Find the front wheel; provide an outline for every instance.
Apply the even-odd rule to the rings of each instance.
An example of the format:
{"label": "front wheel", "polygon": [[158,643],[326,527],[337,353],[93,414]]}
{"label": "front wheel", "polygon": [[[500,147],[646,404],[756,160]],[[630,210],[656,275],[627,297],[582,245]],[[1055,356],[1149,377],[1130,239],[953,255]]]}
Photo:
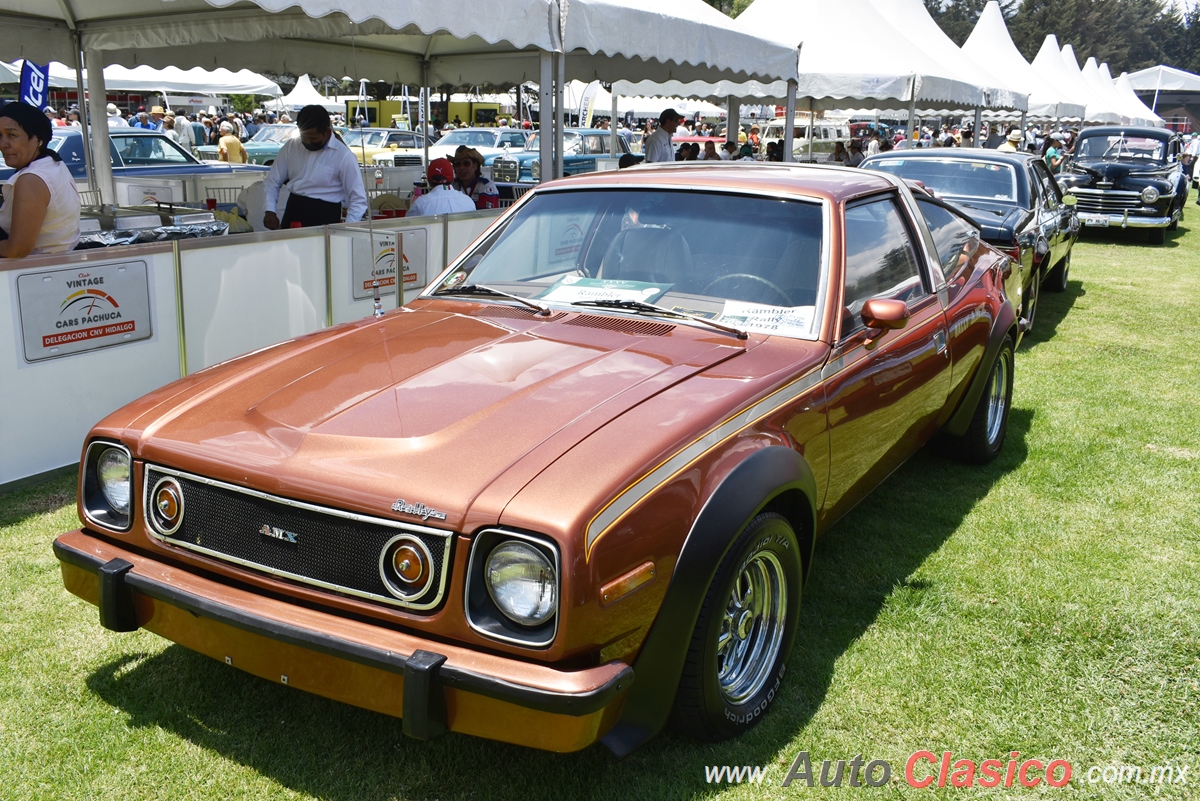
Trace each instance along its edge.
{"label": "front wheel", "polygon": [[1156,245],[1160,245],[1164,243],[1166,230],[1165,228],[1147,228],[1147,240],[1149,244]]}
{"label": "front wheel", "polygon": [[985,464],[993,460],[1000,452],[1006,435],[1013,389],[1013,371],[1014,359],[1012,338],[1006,336],[993,365],[983,394],[979,400],[966,433],[956,441],[955,454],[964,461],[977,464]]}
{"label": "front wheel", "polygon": [[753,727],[776,698],[796,632],[802,583],[802,559],[794,529],[780,514],[769,512],[758,514],[742,532],[721,563],[707,593],[688,651],[672,715],[675,727],[698,739],[713,741],[731,738]]}

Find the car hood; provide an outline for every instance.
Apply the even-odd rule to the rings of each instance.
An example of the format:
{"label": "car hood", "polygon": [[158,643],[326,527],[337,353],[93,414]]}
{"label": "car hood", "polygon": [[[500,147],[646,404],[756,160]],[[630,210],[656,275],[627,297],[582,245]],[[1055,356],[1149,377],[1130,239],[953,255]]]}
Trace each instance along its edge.
{"label": "car hood", "polygon": [[1077,160],[1072,166],[1071,171],[1064,174],[1060,180],[1070,186],[1087,187],[1099,182],[1110,182],[1117,188],[1126,185],[1140,189],[1151,180],[1169,181],[1173,165],[1159,165],[1109,160]]}
{"label": "car hood", "polygon": [[[748,345],[720,333],[678,325],[665,335],[641,336],[612,330],[614,317],[564,315],[521,332],[499,320],[427,309],[394,313],[378,321],[358,323],[213,368],[165,389],[125,428],[124,437],[140,458],[269,492],[392,517],[391,506],[398,499],[447,512],[446,525],[463,525],[474,499],[503,473],[506,485],[518,489],[581,440],[636,405],[708,367],[746,351]],[[512,312],[511,307],[479,306],[483,313]]]}

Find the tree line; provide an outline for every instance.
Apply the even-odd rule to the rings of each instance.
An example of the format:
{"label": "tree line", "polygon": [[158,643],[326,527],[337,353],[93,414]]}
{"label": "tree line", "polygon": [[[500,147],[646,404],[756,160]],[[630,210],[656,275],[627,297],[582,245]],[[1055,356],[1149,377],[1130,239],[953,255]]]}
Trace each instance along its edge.
{"label": "tree line", "polygon": [[[1175,4],[1164,5],[1162,0],[1000,0],[1000,5],[1014,43],[1028,61],[1033,61],[1047,34],[1056,34],[1060,45],[1071,44],[1081,62],[1092,55],[1100,63],[1107,62],[1114,76],[1161,64],[1200,74],[1200,2],[1187,7]],[[947,35],[959,46],[965,43],[988,0],[923,0],[930,13]],[[712,5],[730,16],[739,15],[754,0],[706,0]]]}

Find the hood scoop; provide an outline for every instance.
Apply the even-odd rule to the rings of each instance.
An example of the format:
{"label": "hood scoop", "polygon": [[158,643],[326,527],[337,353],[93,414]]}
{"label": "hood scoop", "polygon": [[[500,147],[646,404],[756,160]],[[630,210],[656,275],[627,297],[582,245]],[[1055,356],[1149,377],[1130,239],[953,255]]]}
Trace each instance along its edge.
{"label": "hood scoop", "polygon": [[580,315],[564,323],[565,325],[607,330],[638,336],[665,336],[674,330],[676,326],[665,323],[619,317],[612,317],[596,315]]}

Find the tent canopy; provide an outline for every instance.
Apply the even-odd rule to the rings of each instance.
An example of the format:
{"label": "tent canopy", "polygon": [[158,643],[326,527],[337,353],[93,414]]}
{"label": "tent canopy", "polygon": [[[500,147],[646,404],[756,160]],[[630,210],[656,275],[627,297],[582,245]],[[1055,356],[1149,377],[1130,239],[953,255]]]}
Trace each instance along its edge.
{"label": "tent canopy", "polygon": [[1028,116],[1039,119],[1051,119],[1061,117],[1083,117],[1086,105],[1073,102],[1052,83],[1047,83],[1020,53],[1012,39],[997,0],[989,0],[962,50],[977,63],[984,64],[1017,90],[1028,94]]}
{"label": "tent canopy", "polygon": [[332,112],[344,110],[344,105],[336,100],[327,98],[319,93],[314,87],[308,74],[302,74],[298,79],[295,87],[286,95],[266,104],[267,109],[295,111],[308,105],[319,105]]}
{"label": "tent canopy", "polygon": [[[193,94],[257,94],[278,96],[283,93],[277,83],[248,70],[233,72],[227,69],[205,70],[198,67],[186,70],[175,67],[158,69],[143,65],[132,69],[115,65],[104,69],[106,89],[113,91],[128,91],[151,90],[166,93]],[[76,78],[74,68],[58,62],[51,62],[49,66],[50,85],[59,88],[76,88]],[[19,75],[21,61],[12,66]],[[83,76],[86,82],[86,69]]]}
{"label": "tent canopy", "polygon": [[[1130,109],[1137,112],[1136,117],[1147,119],[1147,125],[1162,126],[1164,121],[1138,97],[1132,87],[1127,73],[1122,73],[1122,75],[1114,81],[1114,87],[1118,96],[1123,98]],[[1101,66],[1101,73],[1108,73],[1107,63]]]}
{"label": "tent canopy", "polygon": [[1080,90],[1088,100],[1085,116],[1086,120],[1103,122],[1120,123],[1122,115],[1105,92],[1092,86],[1084,77],[1072,45],[1066,44],[1060,49],[1060,57],[1072,81],[1081,88]]}
{"label": "tent canopy", "polygon": [[1200,94],[1200,76],[1186,71],[1162,65],[1127,73],[1127,79],[1130,86],[1135,92],[1147,93],[1158,91],[1190,92]]}

